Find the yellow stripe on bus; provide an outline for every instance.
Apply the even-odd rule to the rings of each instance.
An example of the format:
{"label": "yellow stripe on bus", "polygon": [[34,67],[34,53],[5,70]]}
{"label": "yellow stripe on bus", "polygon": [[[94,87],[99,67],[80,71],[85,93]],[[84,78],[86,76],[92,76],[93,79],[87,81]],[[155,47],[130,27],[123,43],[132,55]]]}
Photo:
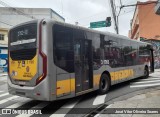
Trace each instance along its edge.
{"label": "yellow stripe on bus", "polygon": [[98,75],[94,75],[93,82],[94,82],[94,86],[99,86],[99,82],[100,80],[101,74],[96,74]]}
{"label": "yellow stripe on bus", "polygon": [[[59,95],[68,94],[72,92],[75,92],[75,78],[71,78],[73,79],[69,79],[58,81],[57,82],[57,90],[56,94],[57,96]],[[110,74],[111,76],[111,80],[114,81],[123,79],[127,78],[132,77],[134,73],[133,69],[128,69],[126,70],[122,70],[114,72],[111,72]],[[94,86],[99,86],[99,82],[100,80],[101,74],[96,74],[95,76],[94,74],[93,81]]]}
{"label": "yellow stripe on bus", "polygon": [[[111,79],[111,81],[115,81],[127,78],[131,77],[135,74],[134,73],[133,69],[128,69],[126,70],[122,70],[114,72],[112,72],[110,73]],[[98,75],[94,75],[94,81],[93,79],[94,85],[95,86],[99,86],[99,82],[100,80],[101,74],[96,74]]]}
{"label": "yellow stripe on bus", "polygon": [[69,79],[58,81],[57,82],[57,90],[56,95],[60,95],[69,93],[75,91],[75,79],[73,78],[74,79]]}
{"label": "yellow stripe on bus", "polygon": [[111,80],[114,81],[123,79],[131,77],[133,77],[134,73],[133,69],[129,69],[127,70],[122,70],[114,72],[111,72]]}

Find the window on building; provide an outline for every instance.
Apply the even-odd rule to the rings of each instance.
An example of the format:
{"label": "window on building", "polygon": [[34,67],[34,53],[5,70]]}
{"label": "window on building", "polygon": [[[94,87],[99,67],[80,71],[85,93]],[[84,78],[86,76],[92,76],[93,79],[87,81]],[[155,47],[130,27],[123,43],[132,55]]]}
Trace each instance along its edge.
{"label": "window on building", "polygon": [[0,34],[0,40],[4,40],[4,34]]}

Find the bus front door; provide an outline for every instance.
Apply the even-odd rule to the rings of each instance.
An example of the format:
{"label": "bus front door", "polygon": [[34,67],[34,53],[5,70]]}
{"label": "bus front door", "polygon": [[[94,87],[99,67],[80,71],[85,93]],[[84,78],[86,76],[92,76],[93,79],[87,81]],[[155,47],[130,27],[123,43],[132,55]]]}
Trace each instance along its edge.
{"label": "bus front door", "polygon": [[76,85],[75,83],[76,87],[76,93],[79,92],[89,89],[93,87],[93,83],[92,76],[93,78],[92,62],[92,49],[91,42],[90,40],[78,39],[76,41],[75,39],[74,46],[74,52],[75,68],[75,75]]}

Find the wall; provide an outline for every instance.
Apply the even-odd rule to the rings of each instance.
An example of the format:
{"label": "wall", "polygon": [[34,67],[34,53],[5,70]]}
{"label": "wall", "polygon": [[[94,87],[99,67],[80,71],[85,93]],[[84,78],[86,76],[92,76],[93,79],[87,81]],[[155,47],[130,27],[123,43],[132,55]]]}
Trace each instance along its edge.
{"label": "wall", "polygon": [[[5,36],[5,37],[4,41],[0,40],[0,72],[6,72],[7,70],[7,55],[8,35],[8,31],[11,27],[24,22],[29,21],[34,19],[31,16],[35,17],[37,19],[45,19],[43,18],[51,19],[63,22],[65,21],[65,19],[51,9],[49,8],[18,8],[18,11],[17,9],[2,7],[0,7],[0,34],[4,34]],[[26,14],[30,14],[28,15],[24,15]],[[23,14],[24,12],[25,14]]]}
{"label": "wall", "polygon": [[152,40],[144,39],[141,41],[146,42],[152,44],[154,51],[154,67],[156,68],[160,68],[160,40]]}
{"label": "wall", "polygon": [[160,40],[160,16],[156,15],[154,11],[155,3],[154,4],[142,5],[139,6],[139,31],[140,37],[144,37],[148,39],[156,39]]}
{"label": "wall", "polygon": [[[160,40],[160,16],[156,15],[154,9],[154,8],[156,4],[157,3],[151,3],[153,4],[137,5],[135,11],[131,25],[131,34],[129,36],[130,38],[135,39],[140,39],[138,38],[143,37],[149,39],[155,39]],[[137,2],[137,4],[142,4],[145,2]],[[152,1],[147,1],[150,2]]]}
{"label": "wall", "polygon": [[0,28],[0,34],[4,34],[4,40],[0,40],[0,44],[7,45],[8,43],[8,29],[6,29]]}
{"label": "wall", "polygon": [[0,73],[5,72],[7,72],[8,62],[8,50],[7,46],[1,45],[0,46]]}
{"label": "wall", "polygon": [[[13,26],[27,21],[34,20],[31,16],[35,17],[37,19],[42,19],[46,18],[47,19],[51,19],[63,22],[65,22],[65,19],[58,14],[56,12],[49,8],[17,8],[17,10],[12,8],[0,7],[0,17],[1,15],[0,19],[0,27],[5,28],[9,28]],[[29,15],[20,15],[23,13],[27,14]],[[1,23],[1,22],[5,22],[3,23]]]}

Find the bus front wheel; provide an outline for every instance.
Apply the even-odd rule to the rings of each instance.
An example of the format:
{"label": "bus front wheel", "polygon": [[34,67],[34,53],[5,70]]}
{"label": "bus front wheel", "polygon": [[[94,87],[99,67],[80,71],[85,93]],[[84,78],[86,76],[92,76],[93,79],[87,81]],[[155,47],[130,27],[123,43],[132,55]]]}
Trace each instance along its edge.
{"label": "bus front wheel", "polygon": [[102,94],[106,94],[108,91],[110,87],[110,79],[108,75],[106,74],[102,74],[101,78],[100,79],[99,88],[98,93],[102,95]]}

